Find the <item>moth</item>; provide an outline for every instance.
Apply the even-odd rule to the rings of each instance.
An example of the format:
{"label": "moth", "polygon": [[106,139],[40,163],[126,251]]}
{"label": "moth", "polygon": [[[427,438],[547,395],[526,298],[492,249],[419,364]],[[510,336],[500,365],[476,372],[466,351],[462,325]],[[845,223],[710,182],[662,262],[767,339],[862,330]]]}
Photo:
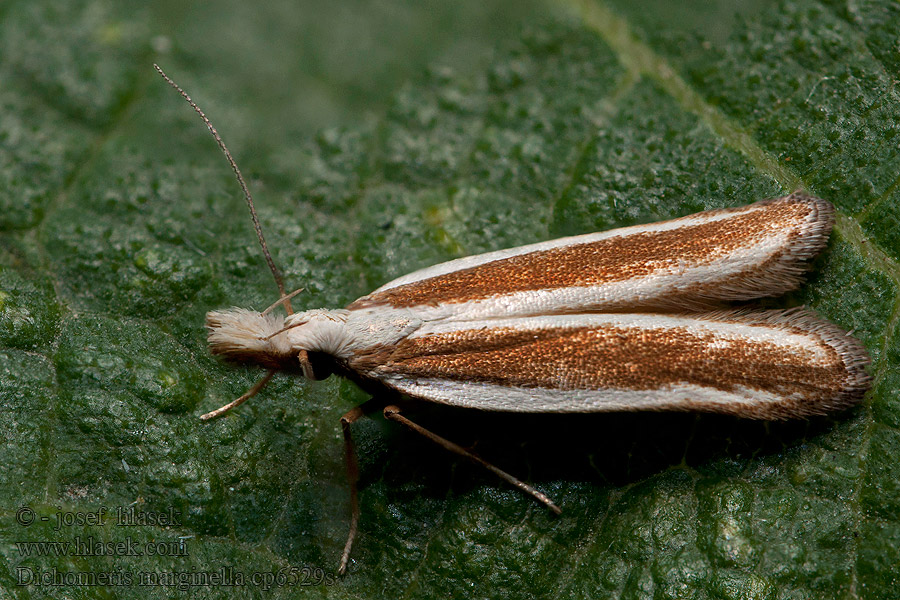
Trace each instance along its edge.
{"label": "moth", "polygon": [[[203,417],[216,417],[256,394],[276,371],[299,371],[310,380],[339,373],[369,388],[385,389],[414,399],[481,410],[534,413],[573,413],[651,410],[712,412],[756,419],[801,418],[841,410],[858,402],[870,386],[868,351],[852,335],[805,309],[771,310],[728,308],[728,303],[781,295],[799,286],[811,260],[826,247],[836,214],[831,203],[801,192],[740,207],[706,211],[678,219],[553,240],[449,261],[400,277],[341,309],[317,309],[293,313],[278,270],[273,265],[239,170],[207,118],[168,77],[204,119],[241,181],[262,246],[280,289],[281,299],[262,312],[237,308],[211,311],[206,320],[210,352],[235,363],[260,365],[269,371],[246,395]],[[385,416],[482,465],[558,512],[552,501],[539,491],[405,417],[396,405],[384,407]],[[342,417],[351,490],[351,529],[339,570],[344,573],[359,520],[356,486],[357,467],[349,425],[367,411],[361,406]],[[272,312],[281,303],[288,316]]]}

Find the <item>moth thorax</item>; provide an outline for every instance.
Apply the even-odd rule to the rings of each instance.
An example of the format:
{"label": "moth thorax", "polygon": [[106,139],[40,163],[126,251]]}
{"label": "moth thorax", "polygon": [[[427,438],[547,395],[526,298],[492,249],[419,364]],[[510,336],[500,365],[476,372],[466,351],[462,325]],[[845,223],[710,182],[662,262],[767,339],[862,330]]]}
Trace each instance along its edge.
{"label": "moth thorax", "polygon": [[284,369],[297,368],[297,352],[292,350],[284,335],[275,335],[284,328],[284,317],[270,314],[264,316],[257,312],[243,309],[234,308],[226,310],[208,312],[206,320],[211,354],[222,356],[229,361],[256,364],[269,368]]}

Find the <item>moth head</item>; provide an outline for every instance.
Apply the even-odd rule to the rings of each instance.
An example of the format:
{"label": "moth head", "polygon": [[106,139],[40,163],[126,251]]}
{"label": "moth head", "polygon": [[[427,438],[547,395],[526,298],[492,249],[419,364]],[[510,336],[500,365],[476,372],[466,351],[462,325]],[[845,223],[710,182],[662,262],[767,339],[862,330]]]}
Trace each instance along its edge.
{"label": "moth head", "polygon": [[273,314],[266,314],[238,308],[208,312],[206,319],[211,354],[223,356],[226,360],[243,364],[256,364],[270,369],[287,370],[297,368],[299,350],[293,349],[286,336],[277,334],[284,329],[284,317]]}

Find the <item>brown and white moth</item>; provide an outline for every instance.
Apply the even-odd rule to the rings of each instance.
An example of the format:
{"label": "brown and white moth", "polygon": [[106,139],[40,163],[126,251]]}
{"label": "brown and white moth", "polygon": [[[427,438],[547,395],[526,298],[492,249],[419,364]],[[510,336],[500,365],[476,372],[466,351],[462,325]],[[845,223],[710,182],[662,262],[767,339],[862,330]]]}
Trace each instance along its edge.
{"label": "brown and white moth", "polygon": [[[538,413],[664,410],[713,412],[758,419],[782,419],[824,414],[851,406],[862,398],[870,384],[867,350],[844,330],[804,309],[777,310],[727,309],[725,303],[780,295],[799,286],[811,260],[826,246],[834,221],[834,207],[829,202],[799,192],[742,207],[707,211],[673,220],[554,240],[450,261],[400,277],[341,309],[318,309],[294,313],[267,250],[266,255],[281,290],[281,299],[263,312],[235,308],[210,312],[206,318],[211,352],[234,362],[259,364],[270,372],[243,397],[203,417],[209,418],[227,411],[258,392],[276,370],[300,368],[310,380],[338,373],[368,386],[376,385],[416,399],[483,410]],[[396,406],[388,406],[384,415],[483,465],[557,511],[548,497],[446,440],[407,420]],[[349,425],[364,413],[360,407],[343,417],[354,517],[339,571],[345,571],[358,520],[355,484],[356,465]],[[264,251],[265,245],[245,184],[219,136],[203,116],[241,181]],[[286,318],[270,312],[278,303],[286,305]]]}
{"label": "brown and white moth", "polygon": [[233,361],[277,368],[295,367],[300,359],[305,375],[316,378],[315,362],[330,371],[382,385],[413,397],[452,405],[499,411],[530,412],[580,412],[637,410],[695,410],[766,419],[802,417],[841,409],[857,401],[868,386],[866,349],[838,327],[804,310],[721,310],[721,302],[777,295],[799,286],[806,261],[825,247],[833,220],[833,207],[823,200],[799,193],[738,208],[709,211],[669,221],[561,239],[451,261],[401,277],[342,309],[316,309],[283,317],[240,309],[217,310],[206,315],[211,351]]}

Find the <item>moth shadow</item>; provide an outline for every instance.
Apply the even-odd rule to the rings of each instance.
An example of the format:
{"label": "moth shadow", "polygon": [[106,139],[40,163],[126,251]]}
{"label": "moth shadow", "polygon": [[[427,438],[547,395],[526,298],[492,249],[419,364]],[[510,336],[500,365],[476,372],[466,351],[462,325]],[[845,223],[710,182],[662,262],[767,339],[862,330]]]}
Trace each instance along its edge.
{"label": "moth shadow", "polygon": [[[425,428],[473,452],[490,463],[537,487],[556,482],[588,483],[602,487],[620,487],[635,483],[674,467],[691,469],[704,473],[726,476],[740,474],[750,461],[783,455],[835,427],[834,417],[778,422],[757,421],[725,416],[683,413],[533,414],[495,413],[417,402],[404,406],[403,414]],[[490,481],[503,485],[494,475],[396,423],[382,422],[378,429],[387,437],[385,454],[377,459],[381,464],[378,475],[396,485],[419,483],[423,488],[420,492],[445,498],[447,491],[462,492]],[[368,478],[364,464],[362,485]]]}

